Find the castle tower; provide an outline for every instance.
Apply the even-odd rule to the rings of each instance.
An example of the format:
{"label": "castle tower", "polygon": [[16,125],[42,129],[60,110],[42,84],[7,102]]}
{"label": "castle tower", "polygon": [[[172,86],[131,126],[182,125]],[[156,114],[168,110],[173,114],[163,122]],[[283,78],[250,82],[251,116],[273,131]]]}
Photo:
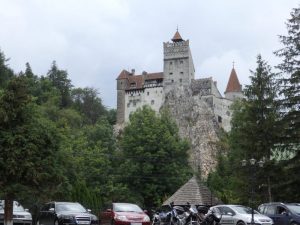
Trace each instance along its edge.
{"label": "castle tower", "polygon": [[125,70],[121,70],[123,71],[121,72],[116,80],[117,80],[117,124],[122,124],[124,123],[125,113],[125,91],[127,86],[128,76],[131,74],[127,71]]}
{"label": "castle tower", "polygon": [[164,89],[165,93],[171,90],[175,87],[186,86],[190,85],[192,79],[194,79],[194,75],[195,71],[192,57],[191,52],[189,45],[189,40],[183,40],[177,29],[177,31],[172,39],[172,42],[167,42],[163,43],[164,53]]}
{"label": "castle tower", "polygon": [[237,75],[236,71],[235,70],[233,66],[229,79],[226,89],[227,90],[223,93],[225,94],[225,98],[233,101],[234,100],[238,98],[243,98],[242,87],[242,86],[239,81]]}

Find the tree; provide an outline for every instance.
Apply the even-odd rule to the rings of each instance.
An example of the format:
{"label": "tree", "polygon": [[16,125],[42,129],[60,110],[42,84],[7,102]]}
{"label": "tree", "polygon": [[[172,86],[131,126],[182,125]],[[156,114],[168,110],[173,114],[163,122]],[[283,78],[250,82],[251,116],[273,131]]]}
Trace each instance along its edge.
{"label": "tree", "polygon": [[0,99],[0,144],[1,148],[0,155],[0,175],[1,179],[0,184],[1,191],[4,196],[6,202],[5,207],[5,224],[12,224],[12,200],[16,198],[24,198],[25,195],[34,195],[53,194],[57,188],[57,185],[63,181],[63,177],[61,168],[62,162],[62,157],[59,146],[60,142],[59,132],[53,123],[42,117],[28,92],[25,79],[22,75],[11,80]]}
{"label": "tree", "polygon": [[61,101],[60,106],[63,108],[70,106],[71,102],[71,100],[70,91],[72,87],[71,81],[72,80],[68,79],[68,75],[67,71],[63,70],[59,70],[57,66],[55,61],[53,61],[51,68],[48,72],[47,75],[51,82],[52,82],[53,86],[57,88],[60,92],[61,96]]}
{"label": "tree", "polygon": [[290,149],[299,149],[300,145],[300,78],[300,22],[300,8],[294,8],[291,13],[291,17],[286,24],[287,26],[288,36],[280,36],[280,40],[284,47],[276,52],[274,53],[278,56],[281,57],[283,61],[277,67],[283,72],[284,76],[281,80],[281,94],[283,94],[282,98],[280,101],[282,107],[283,117],[283,122],[285,129],[286,133],[284,136],[284,141],[286,146],[289,146]]}
{"label": "tree", "polygon": [[0,51],[0,88],[5,88],[10,79],[14,76],[13,72],[6,64],[6,63],[8,60],[7,58],[6,60],[4,53]]}
{"label": "tree", "polygon": [[96,89],[92,88],[75,88],[77,89],[73,89],[71,94],[74,106],[76,110],[77,110],[85,116],[85,120],[87,124],[95,124],[100,117],[105,115],[106,111],[105,107],[102,104],[102,100],[98,96],[98,92]]}
{"label": "tree", "polygon": [[[257,183],[255,193],[260,194],[259,198],[261,199],[265,196],[269,196],[267,200],[271,201],[272,197],[271,188],[271,178],[276,177],[271,173],[274,169],[274,163],[272,160],[272,150],[277,147],[280,129],[278,128],[279,114],[279,109],[277,103],[278,86],[276,80],[277,75],[271,72],[271,68],[259,55],[257,58],[257,67],[255,71],[251,71],[251,77],[250,75],[251,84],[246,86],[244,93],[246,98],[238,102],[233,105],[232,127],[228,137],[229,148],[228,153],[220,157],[216,173],[211,175],[210,182],[216,182],[218,178],[229,177],[230,182],[225,186],[224,190],[219,190],[224,196],[227,201],[238,201],[243,203],[247,203],[249,176],[253,176],[248,171],[241,168],[241,159],[247,159],[254,158],[258,160],[264,159],[266,162],[263,174],[258,170],[256,180]],[[232,196],[232,190],[235,190]],[[267,188],[261,189],[266,186]]]}
{"label": "tree", "polygon": [[[246,97],[241,113],[244,113],[244,121],[233,119],[233,125],[231,134],[231,138],[234,139],[233,145],[237,148],[243,149],[243,156],[247,159],[254,158],[258,160],[265,159],[266,161],[264,172],[265,177],[257,177],[258,181],[263,182],[263,180],[267,180],[266,186],[268,187],[267,192],[268,200],[271,202],[272,198],[270,178],[272,170],[272,150],[277,147],[280,129],[278,124],[279,118],[279,109],[276,101],[278,94],[277,74],[272,73],[269,65],[258,55],[257,60],[257,67],[255,72],[251,71],[252,76],[250,76],[251,84],[246,86],[244,93]],[[260,190],[256,190],[256,194],[262,191]],[[261,195],[265,196],[266,192]]]}
{"label": "tree", "polygon": [[188,157],[187,152],[189,145],[187,141],[180,138],[178,132],[178,128],[167,112],[164,112],[160,115],[156,115],[154,110],[147,106],[146,106],[130,115],[130,123],[125,127],[123,136],[121,138],[120,145],[122,152],[121,162],[123,162],[120,167],[119,174],[122,178],[123,183],[126,183],[128,187],[140,202],[147,207],[159,206],[162,202],[164,197],[174,193],[180,185],[181,185],[188,179],[191,171],[188,165]]}
{"label": "tree", "polygon": [[287,27],[287,35],[281,35],[280,40],[284,47],[274,53],[283,60],[278,66],[283,75],[281,82],[281,90],[280,92],[282,95],[279,101],[281,107],[282,119],[282,128],[283,132],[280,145],[281,151],[290,153],[289,154],[291,158],[280,163],[285,165],[283,169],[288,176],[287,177],[282,185],[277,188],[289,190],[285,196],[281,195],[283,199],[292,199],[298,197],[299,199],[299,193],[298,188],[300,185],[300,180],[299,176],[289,176],[292,174],[300,174],[300,169],[299,165],[300,159],[300,87],[300,7],[292,9],[291,16],[286,23]]}

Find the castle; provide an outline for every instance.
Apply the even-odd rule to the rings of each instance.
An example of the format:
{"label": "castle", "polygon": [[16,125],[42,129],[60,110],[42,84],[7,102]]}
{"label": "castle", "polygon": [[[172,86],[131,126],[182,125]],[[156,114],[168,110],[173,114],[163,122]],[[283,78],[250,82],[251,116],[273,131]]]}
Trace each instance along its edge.
{"label": "castle", "polygon": [[195,69],[189,44],[189,40],[183,40],[181,36],[177,30],[171,42],[167,42],[163,43],[163,72],[153,73],[144,72],[137,76],[134,69],[130,71],[122,70],[117,79],[117,124],[121,125],[129,121],[129,115],[138,108],[144,105],[148,105],[158,113],[169,94],[173,90],[189,90],[192,96],[199,96],[199,98],[207,103],[207,107],[211,109],[215,117],[215,121],[226,131],[230,130],[230,123],[231,113],[229,107],[236,98],[243,98],[242,87],[239,82],[235,69],[233,67],[231,72],[225,93],[225,98],[221,95],[217,87],[217,82],[213,81],[212,77],[207,78],[195,79]]}

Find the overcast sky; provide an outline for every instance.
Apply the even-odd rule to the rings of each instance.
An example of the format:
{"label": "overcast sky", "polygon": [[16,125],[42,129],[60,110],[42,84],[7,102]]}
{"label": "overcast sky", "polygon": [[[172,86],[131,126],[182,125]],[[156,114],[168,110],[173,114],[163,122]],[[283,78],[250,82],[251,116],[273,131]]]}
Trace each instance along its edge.
{"label": "overcast sky", "polygon": [[241,85],[249,84],[249,69],[256,69],[256,57],[258,53],[273,66],[278,63],[278,59],[272,53],[281,47],[277,35],[286,34],[285,22],[289,17],[292,8],[299,6],[300,0],[150,0],[25,0],[0,0],[0,48],[9,60],[10,67],[16,72],[24,71],[25,63],[29,62],[35,74],[40,75],[45,75],[49,69],[52,61],[56,60],[58,67],[67,70],[72,83],[76,87],[94,87],[99,91],[105,105],[111,108],[116,108],[116,78],[122,69],[130,70],[134,67],[138,75],[144,70],[148,72],[161,72],[163,68],[163,42],[169,41],[173,37],[177,26],[183,39],[189,39],[196,71],[196,78],[211,77],[217,82],[220,92],[224,93],[232,66],[233,60]]}

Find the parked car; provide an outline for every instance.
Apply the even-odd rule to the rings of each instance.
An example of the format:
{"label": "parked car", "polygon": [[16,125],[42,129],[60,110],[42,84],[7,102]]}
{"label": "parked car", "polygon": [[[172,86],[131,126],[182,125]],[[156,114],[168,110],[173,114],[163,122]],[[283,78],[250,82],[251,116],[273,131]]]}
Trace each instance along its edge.
{"label": "parked car", "polygon": [[150,219],[149,217],[138,205],[129,203],[112,203],[112,204],[106,211],[102,212],[100,212],[100,224],[103,225],[150,225]]}
{"label": "parked car", "polygon": [[[248,207],[240,205],[218,205],[210,208],[215,208],[219,209],[222,215],[221,221],[220,224],[229,225],[246,225],[251,223],[252,217],[252,209]],[[273,223],[272,219],[254,210],[254,219],[255,225],[273,225]]]}
{"label": "parked car", "polygon": [[37,225],[98,225],[98,219],[96,215],[91,214],[91,210],[85,208],[80,204],[76,202],[49,202],[42,206],[39,213],[37,221]]}
{"label": "parked car", "polygon": [[[13,222],[14,224],[27,225],[31,225],[32,223],[32,216],[28,211],[28,209],[24,209],[24,208],[19,202],[15,201],[13,201]],[[5,200],[0,200],[0,224],[4,224],[4,214]]]}
{"label": "parked car", "polygon": [[274,223],[274,225],[300,225],[300,203],[286,203],[272,202],[274,203],[269,203],[261,204],[258,208],[259,212],[268,216],[273,219]]}

